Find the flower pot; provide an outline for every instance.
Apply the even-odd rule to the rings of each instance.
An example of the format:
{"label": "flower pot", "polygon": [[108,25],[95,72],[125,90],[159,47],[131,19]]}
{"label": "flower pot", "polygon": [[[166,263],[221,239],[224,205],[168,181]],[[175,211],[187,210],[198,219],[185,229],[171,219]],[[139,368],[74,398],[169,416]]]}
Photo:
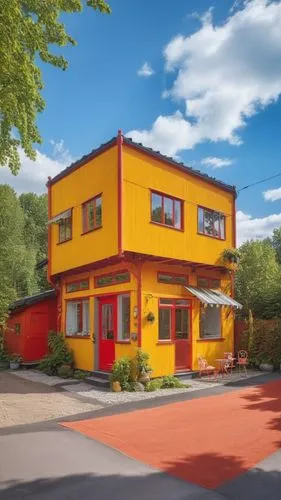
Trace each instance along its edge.
{"label": "flower pot", "polygon": [[11,370],[15,370],[19,369],[20,363],[15,361],[10,361],[10,368]]}
{"label": "flower pot", "polygon": [[0,361],[0,369],[8,369],[9,367],[9,361]]}
{"label": "flower pot", "polygon": [[274,368],[273,364],[269,363],[261,363],[259,366],[260,370],[262,371],[269,372],[273,372]]}
{"label": "flower pot", "polygon": [[142,372],[139,377],[138,381],[142,383],[146,383],[150,381],[150,376],[148,372]]}
{"label": "flower pot", "polygon": [[119,381],[114,381],[112,384],[112,388],[113,392],[121,392],[121,386]]}

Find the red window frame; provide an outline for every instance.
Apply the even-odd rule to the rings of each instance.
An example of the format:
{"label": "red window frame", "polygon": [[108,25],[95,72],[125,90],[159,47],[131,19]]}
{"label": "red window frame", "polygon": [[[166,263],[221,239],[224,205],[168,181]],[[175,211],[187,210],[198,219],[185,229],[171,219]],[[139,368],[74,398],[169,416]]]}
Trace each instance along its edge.
{"label": "red window frame", "polygon": [[[68,217],[59,221],[58,227],[59,233],[58,244],[63,243],[71,240],[72,238],[72,209],[70,217]],[[66,237],[66,229],[67,221],[70,221],[70,233],[69,237]],[[63,239],[61,230],[63,226],[64,230],[65,237]]]}
{"label": "red window frame", "polygon": [[[224,214],[224,213],[205,207],[201,206],[198,206],[197,215],[197,226],[198,234],[206,236],[217,239],[224,240],[226,239],[226,226],[225,222],[226,218]],[[214,214],[214,213],[218,214],[223,217],[224,236],[221,235],[221,222],[219,225],[219,233],[217,237],[215,234],[210,234],[206,232],[205,231],[205,211],[209,212]],[[203,209],[203,231],[200,231],[199,224],[199,211]],[[213,225],[213,233],[215,232],[214,227],[214,222]]]}
{"label": "red window frame", "polygon": [[[163,226],[181,231],[183,231],[184,227],[183,226],[183,200],[161,192],[153,190],[151,190],[150,195],[150,206],[151,210],[150,211],[151,223],[158,225],[162,225]],[[152,218],[152,199],[154,194],[161,197],[161,222],[154,221]],[[165,213],[164,204],[165,198],[172,201],[173,202],[172,217],[172,225],[166,224],[165,221]],[[175,224],[175,202],[180,202],[180,227],[176,227]]]}
{"label": "red window frame", "polygon": [[[188,281],[188,276],[183,274],[173,273],[162,271],[158,271],[157,274],[157,281],[162,284],[166,284],[181,285],[185,286],[188,285],[189,279]],[[172,278],[170,282],[160,281],[160,279],[159,277],[161,274],[169,276]],[[175,280],[178,278],[183,278],[185,279],[185,283],[180,283]]]}
{"label": "red window frame", "polygon": [[[97,288],[101,288],[109,286],[114,286],[118,284],[122,285],[122,284],[130,282],[131,278],[130,272],[126,269],[122,269],[115,272],[98,275],[94,277],[94,287]],[[128,278],[124,281],[119,282],[115,277],[121,274],[128,274]],[[98,281],[101,278],[112,278],[112,282],[111,283],[99,284]]]}
{"label": "red window frame", "polygon": [[197,286],[202,286],[200,285],[199,285],[198,281],[200,280],[198,279],[203,279],[208,281],[208,285],[207,288],[213,288],[212,284],[210,283],[214,280],[219,281],[220,284],[218,288],[221,288],[221,280],[218,278],[214,277],[210,277],[199,275],[201,276],[197,276]]}
{"label": "red window frame", "polygon": [[[83,339],[86,338],[86,339],[90,337],[90,329],[87,334],[84,335],[82,334],[83,330],[83,302],[87,301],[89,305],[89,315],[90,313],[90,298],[89,296],[85,296],[83,297],[67,299],[65,302],[65,337],[70,338],[79,338]],[[67,304],[74,302],[79,303],[78,331],[78,332],[72,335],[71,334],[67,334],[66,330],[67,322]]]}
{"label": "red window frame", "polygon": [[[88,290],[89,288],[89,278],[84,278],[86,279],[82,279],[69,282],[66,283],[65,286],[66,293],[73,293],[79,291]],[[76,284],[78,285],[76,289],[74,290],[70,290],[67,288],[71,285],[75,285]],[[81,286],[81,282],[87,282],[87,287],[83,287]]]}
{"label": "red window frame", "polygon": [[[98,226],[96,223],[96,214],[97,200],[99,200],[100,198],[101,204],[101,211],[102,209],[102,192],[94,197],[86,201],[82,204],[82,222],[83,230],[82,234],[84,234],[98,229],[102,227],[102,211],[101,214],[101,222]],[[89,227],[89,221],[88,208],[93,202],[93,211],[94,223],[94,227],[92,228]]]}
{"label": "red window frame", "polygon": [[[158,310],[163,309],[171,309],[171,323],[170,321],[171,334],[169,339],[162,339],[159,337],[160,319],[158,322],[158,343],[175,343],[175,336],[176,320],[175,311],[179,308],[184,309],[188,309],[190,312],[189,316],[190,324],[190,331],[192,331],[191,323],[192,315],[192,304],[190,299],[181,298],[173,299],[161,297],[158,302]],[[188,304],[177,304],[177,301],[181,300],[186,300]],[[165,304],[161,304],[161,300],[169,300],[170,302]]]}

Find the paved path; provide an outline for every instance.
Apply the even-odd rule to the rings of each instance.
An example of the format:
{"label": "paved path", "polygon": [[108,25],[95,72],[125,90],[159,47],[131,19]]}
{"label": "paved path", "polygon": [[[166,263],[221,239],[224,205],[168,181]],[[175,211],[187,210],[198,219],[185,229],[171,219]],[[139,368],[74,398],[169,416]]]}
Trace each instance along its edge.
{"label": "paved path", "polygon": [[[56,421],[46,421],[0,429],[0,500],[22,499],[41,500],[49,499],[56,500],[70,500],[80,498],[84,500],[107,500],[113,497],[117,500],[234,500],[279,500],[281,488],[281,452],[277,451],[254,468],[230,482],[224,484],[214,491],[172,477],[128,457],[94,440],[64,428]],[[131,411],[153,405],[151,401],[142,401],[137,403],[104,408],[97,411],[88,412],[83,415],[93,417],[114,414],[121,411]],[[208,395],[219,394],[236,390],[237,387],[223,387],[202,391],[195,391],[189,395],[178,395],[178,400],[195,399]],[[32,383],[24,380],[24,398],[30,391]],[[167,397],[153,402],[155,406],[166,405]],[[259,383],[274,379],[274,375],[259,378]],[[82,415],[67,417],[67,420],[79,420]],[[208,398],[206,398],[206,416],[208,413]],[[258,382],[244,381],[249,386]],[[65,393],[55,393],[66,397]],[[48,392],[50,398],[53,392]]]}

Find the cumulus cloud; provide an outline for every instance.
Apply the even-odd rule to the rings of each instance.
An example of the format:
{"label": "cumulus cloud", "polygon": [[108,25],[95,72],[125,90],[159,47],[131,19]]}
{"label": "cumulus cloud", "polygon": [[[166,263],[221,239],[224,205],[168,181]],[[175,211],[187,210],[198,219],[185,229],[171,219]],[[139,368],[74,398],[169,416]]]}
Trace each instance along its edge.
{"label": "cumulus cloud", "polygon": [[155,72],[151,66],[150,63],[146,62],[140,67],[140,68],[137,72],[138,75],[144,77],[148,77],[152,76]]}
{"label": "cumulus cloud", "polygon": [[248,240],[260,240],[271,236],[274,229],[281,226],[281,213],[274,214],[264,217],[258,218],[254,218],[250,215],[245,213],[242,211],[237,211],[237,227],[238,245],[242,244]]}
{"label": "cumulus cloud", "polygon": [[227,158],[210,157],[206,157],[201,160],[201,164],[204,166],[211,167],[215,169],[224,167],[232,165],[234,162],[234,160]]}
{"label": "cumulus cloud", "polygon": [[68,151],[63,146],[63,141],[56,143],[53,141],[52,143],[54,147],[54,157],[50,157],[38,151],[37,152],[36,160],[33,161],[26,157],[22,149],[19,149],[19,153],[21,162],[21,168],[18,175],[14,176],[7,167],[0,167],[0,184],[10,184],[19,194],[23,192],[33,192],[40,194],[46,192],[46,184],[48,176],[53,177],[71,163],[73,159]]}
{"label": "cumulus cloud", "polygon": [[[184,149],[189,149],[204,141],[227,141],[231,144],[238,145],[242,142],[239,132],[246,126],[249,118],[277,99],[281,93],[281,3],[268,0],[251,0],[243,4],[239,10],[235,9],[222,25],[214,25],[210,10],[202,19],[202,26],[190,36],[178,35],[170,41],[164,49],[164,54],[166,71],[172,72],[175,78],[171,87],[163,95],[185,106],[185,116],[175,113],[169,116],[159,116],[149,130],[129,131],[129,136],[166,153],[175,154]],[[167,125],[167,133],[159,132],[159,126],[162,130],[164,125]],[[180,141],[178,137],[179,123],[182,129]],[[169,146],[166,145],[167,135]]]}
{"label": "cumulus cloud", "polygon": [[279,188],[267,190],[268,191],[263,192],[263,196],[266,201],[273,201],[271,202],[281,199],[281,187],[279,187]]}

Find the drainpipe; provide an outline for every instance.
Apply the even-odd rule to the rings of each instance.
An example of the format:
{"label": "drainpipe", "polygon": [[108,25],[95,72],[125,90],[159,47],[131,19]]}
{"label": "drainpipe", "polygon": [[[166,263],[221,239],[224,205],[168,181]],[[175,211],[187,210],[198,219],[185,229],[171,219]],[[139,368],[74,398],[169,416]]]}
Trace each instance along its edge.
{"label": "drainpipe", "polygon": [[118,196],[118,208],[117,213],[118,219],[117,223],[118,233],[118,255],[121,257],[123,254],[123,153],[122,149],[123,139],[123,135],[121,130],[118,130],[118,133],[116,141],[117,145],[117,174]]}

